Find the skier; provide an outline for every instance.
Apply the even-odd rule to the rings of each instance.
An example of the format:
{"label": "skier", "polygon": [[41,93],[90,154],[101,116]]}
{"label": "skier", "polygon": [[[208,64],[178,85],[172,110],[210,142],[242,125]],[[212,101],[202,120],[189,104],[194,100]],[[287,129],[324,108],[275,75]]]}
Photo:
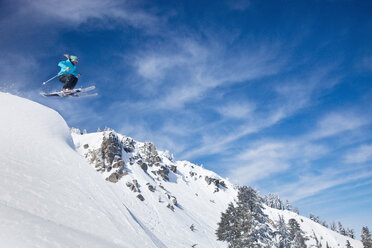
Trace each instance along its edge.
{"label": "skier", "polygon": [[61,67],[61,71],[58,74],[58,78],[60,82],[64,83],[63,88],[63,92],[67,92],[73,89],[76,85],[78,81],[78,77],[82,76],[80,74],[76,72],[76,66],[79,60],[77,56],[65,54],[64,56],[67,57],[67,60],[59,62],[58,66]]}

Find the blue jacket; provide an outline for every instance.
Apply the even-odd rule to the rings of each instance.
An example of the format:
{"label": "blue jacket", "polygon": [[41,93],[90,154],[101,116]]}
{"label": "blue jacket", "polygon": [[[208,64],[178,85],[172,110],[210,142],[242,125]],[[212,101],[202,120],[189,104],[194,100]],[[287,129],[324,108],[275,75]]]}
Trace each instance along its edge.
{"label": "blue jacket", "polygon": [[[65,74],[73,74],[74,76],[78,76],[78,74],[80,73],[76,72],[76,65],[73,65],[69,59],[67,59],[67,60],[59,62],[58,66],[61,67],[61,71],[58,74],[59,76]],[[65,70],[68,66],[70,69],[69,71],[65,71]]]}

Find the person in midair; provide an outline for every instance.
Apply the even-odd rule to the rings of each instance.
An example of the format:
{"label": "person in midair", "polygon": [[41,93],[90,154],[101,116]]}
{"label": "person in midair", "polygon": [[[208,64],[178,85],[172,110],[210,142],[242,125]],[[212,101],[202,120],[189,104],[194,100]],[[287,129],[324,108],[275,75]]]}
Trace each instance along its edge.
{"label": "person in midair", "polygon": [[64,56],[68,59],[67,60],[59,62],[58,66],[62,68],[58,74],[58,77],[59,81],[63,83],[63,92],[67,92],[73,89],[76,85],[78,81],[78,77],[82,76],[80,74],[76,72],[76,66],[79,60],[77,56],[65,54]]}

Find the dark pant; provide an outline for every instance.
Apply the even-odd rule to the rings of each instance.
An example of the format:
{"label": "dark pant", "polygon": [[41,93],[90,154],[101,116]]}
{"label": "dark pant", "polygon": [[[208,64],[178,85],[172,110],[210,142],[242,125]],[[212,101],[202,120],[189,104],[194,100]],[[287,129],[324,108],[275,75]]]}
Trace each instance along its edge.
{"label": "dark pant", "polygon": [[62,74],[64,75],[60,75],[58,78],[60,82],[64,83],[63,88],[64,89],[73,89],[77,83],[78,79],[77,77],[72,74]]}

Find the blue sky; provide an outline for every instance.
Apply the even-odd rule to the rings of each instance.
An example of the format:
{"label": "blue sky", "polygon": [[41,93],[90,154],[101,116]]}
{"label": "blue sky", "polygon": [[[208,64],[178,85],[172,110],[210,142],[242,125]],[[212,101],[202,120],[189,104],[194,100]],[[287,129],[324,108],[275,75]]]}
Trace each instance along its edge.
{"label": "blue sky", "polygon": [[[371,81],[372,71],[372,1],[248,1],[242,0],[230,1],[122,1],[108,0],[22,1],[6,0],[0,2],[0,90],[23,96],[56,109],[71,126],[92,131],[106,126],[141,141],[152,141],[159,149],[171,151],[177,160],[186,159],[212,170],[241,185],[253,185],[262,193],[276,192],[284,199],[289,199],[305,215],[311,212],[328,221],[339,221],[359,232],[362,225],[372,225],[372,85]],[[55,90],[63,86],[56,80],[44,87],[40,83],[58,73],[57,65],[65,53],[77,55],[81,58],[77,69],[82,73],[78,86],[96,85],[100,97],[80,99],[54,99],[41,97],[38,92]]]}

